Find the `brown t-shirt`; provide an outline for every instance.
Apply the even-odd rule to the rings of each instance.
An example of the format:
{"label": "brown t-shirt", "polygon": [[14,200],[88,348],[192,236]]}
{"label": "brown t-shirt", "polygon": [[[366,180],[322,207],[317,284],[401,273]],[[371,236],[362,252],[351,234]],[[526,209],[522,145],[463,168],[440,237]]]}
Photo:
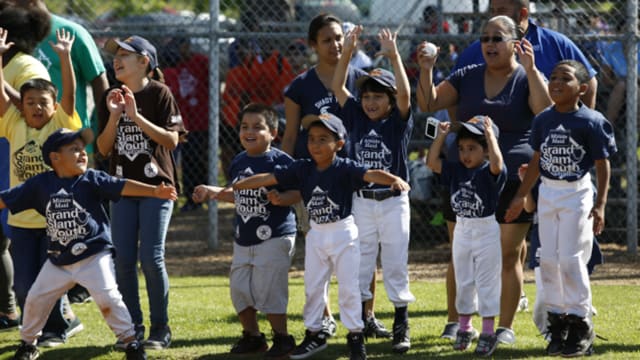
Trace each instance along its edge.
{"label": "brown t-shirt", "polygon": [[[114,145],[110,157],[110,174],[118,177],[131,179],[154,185],[162,183],[171,184],[178,188],[175,160],[171,150],[155,142],[123,112],[118,123]],[[145,88],[134,94],[139,113],[145,118],[156,125],[170,131],[185,132],[183,122],[177,105],[168,87],[157,81],[151,80]],[[103,131],[109,119],[109,114],[106,104],[106,97],[107,91],[98,108],[99,132]]]}

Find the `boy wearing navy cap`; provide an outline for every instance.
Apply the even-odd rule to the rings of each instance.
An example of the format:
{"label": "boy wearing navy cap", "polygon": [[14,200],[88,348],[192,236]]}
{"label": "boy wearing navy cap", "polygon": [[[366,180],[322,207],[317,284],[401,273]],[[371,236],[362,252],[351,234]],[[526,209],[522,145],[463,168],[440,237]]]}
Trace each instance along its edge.
{"label": "boy wearing navy cap", "polygon": [[136,340],[133,323],[115,281],[113,258],[114,247],[111,241],[109,220],[103,205],[105,199],[117,201],[122,195],[152,197],[174,200],[178,197],[175,188],[164,184],[153,186],[135,181],[113,177],[103,172],[87,168],[88,158],[84,147],[93,140],[93,133],[89,128],[77,131],[61,128],[50,135],[42,146],[43,161],[54,169],[34,176],[19,186],[0,192],[0,209],[7,207],[12,213],[33,209],[46,218],[48,245],[48,258],[28,293],[25,306],[21,331],[21,343],[15,355],[15,359],[36,359],[39,353],[35,345],[37,337],[57,299],[77,283],[85,287],[101,310],[109,326],[120,340],[126,344],[127,359],[146,359],[146,355],[140,343]]}
{"label": "boy wearing navy cap", "polygon": [[497,140],[498,129],[488,116],[476,116],[462,124],[456,138],[459,154],[459,161],[451,162],[440,159],[439,154],[450,128],[450,122],[441,122],[439,128],[439,133],[429,151],[427,163],[433,172],[441,174],[442,184],[449,184],[451,206],[456,215],[456,223],[452,253],[455,271],[456,289],[456,309],[459,315],[459,327],[453,349],[463,351],[470,347],[472,341],[478,338],[478,333],[471,324],[471,315],[477,311],[483,319],[481,333],[474,354],[481,356],[490,356],[497,348],[497,339],[494,329],[495,316],[499,316],[500,308],[501,278],[501,257],[500,228],[495,216],[498,199],[506,181],[507,172]]}
{"label": "boy wearing navy cap", "polygon": [[335,270],[339,288],[339,299],[341,319],[349,332],[347,338],[350,351],[350,359],[366,359],[361,314],[360,292],[358,284],[358,271],[360,259],[358,231],[351,214],[353,192],[372,182],[389,186],[394,190],[404,191],[409,189],[409,185],[401,178],[381,170],[371,170],[348,159],[339,158],[335,155],[345,144],[346,130],[340,119],[331,114],[321,114],[309,126],[308,149],[313,159],[298,159],[288,167],[277,167],[273,173],[264,173],[240,180],[234,184],[234,190],[249,189],[278,184],[299,189],[310,216],[311,230],[306,234],[305,251],[305,291],[306,299],[303,316],[307,330],[304,340],[290,355],[291,360],[306,358],[326,348],[326,335],[322,330],[322,315],[326,300],[324,296],[332,271]]}
{"label": "boy wearing navy cap", "polygon": [[[396,76],[388,70],[377,68],[355,81],[361,97],[355,98],[346,87],[348,60],[356,49],[358,38],[363,28],[359,26],[346,34],[343,55],[338,61],[332,87],[341,108],[342,118],[349,134],[352,146],[350,153],[355,161],[370,168],[384,170],[408,181],[407,152],[413,126],[411,110],[409,82],[396,45],[397,34],[384,29],[377,35],[381,45],[381,54],[389,58]],[[375,278],[377,257],[380,252],[384,283],[388,298],[395,305],[392,338],[392,352],[406,353],[410,348],[408,305],[416,300],[409,287],[408,264],[408,252],[410,236],[410,206],[408,192],[393,191],[377,184],[368,184],[364,188],[355,192],[353,202],[353,216],[358,229],[361,254],[359,281],[362,300],[362,317],[365,322],[365,335],[369,337],[389,337],[388,330],[375,318],[373,310],[374,287],[369,286]]]}

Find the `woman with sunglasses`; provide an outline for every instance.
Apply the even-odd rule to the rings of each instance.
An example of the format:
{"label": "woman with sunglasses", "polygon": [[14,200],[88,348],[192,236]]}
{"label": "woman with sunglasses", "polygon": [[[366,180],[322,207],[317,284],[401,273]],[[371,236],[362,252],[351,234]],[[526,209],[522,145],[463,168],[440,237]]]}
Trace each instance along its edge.
{"label": "woman with sunglasses", "polygon": [[[418,62],[421,70],[417,92],[417,101],[421,110],[431,112],[457,105],[456,122],[464,122],[476,115],[484,115],[490,117],[499,128],[500,134],[498,141],[507,168],[508,178],[499,200],[496,216],[500,224],[502,255],[502,289],[501,302],[505,297],[505,292],[512,292],[519,298],[522,285],[517,276],[522,270],[520,263],[514,260],[520,252],[524,239],[532,220],[531,214],[522,213],[521,217],[510,223],[504,222],[504,214],[520,183],[517,171],[520,164],[527,163],[532,155],[532,150],[528,142],[533,117],[551,104],[543,76],[536,68],[531,43],[525,39],[518,41],[516,25],[512,19],[506,16],[497,16],[490,19],[483,28],[480,40],[485,64],[465,67],[454,72],[437,86],[433,85],[432,72],[437,56],[431,57],[424,52],[425,42],[418,46]],[[448,141],[447,157],[448,161],[457,161],[457,148],[454,141]],[[470,323],[460,323],[458,333],[471,331]],[[499,314],[512,319],[517,308],[513,308],[513,312],[509,314]],[[513,334],[511,327],[501,331],[509,331]],[[516,53],[520,61],[516,60]]]}

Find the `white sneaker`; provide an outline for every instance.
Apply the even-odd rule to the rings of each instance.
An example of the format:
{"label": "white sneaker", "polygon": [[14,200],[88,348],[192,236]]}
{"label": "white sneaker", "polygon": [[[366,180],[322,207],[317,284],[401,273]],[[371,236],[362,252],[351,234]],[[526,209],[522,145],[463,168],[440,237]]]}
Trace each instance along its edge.
{"label": "white sneaker", "polygon": [[524,312],[528,310],[528,300],[526,296],[527,295],[523,293],[520,298],[519,301],[517,311],[520,312]]}
{"label": "white sneaker", "polygon": [[514,331],[511,329],[502,327],[498,327],[496,330],[496,334],[498,342],[509,345],[514,344],[516,340]]}

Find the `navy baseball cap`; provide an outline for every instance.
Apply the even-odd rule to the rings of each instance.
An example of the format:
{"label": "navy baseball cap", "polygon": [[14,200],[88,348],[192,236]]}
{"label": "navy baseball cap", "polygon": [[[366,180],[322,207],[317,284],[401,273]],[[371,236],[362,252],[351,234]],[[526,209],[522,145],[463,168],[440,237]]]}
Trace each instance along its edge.
{"label": "navy baseball cap", "polygon": [[86,128],[75,131],[65,128],[60,128],[50,135],[42,146],[42,153],[44,162],[49,166],[52,166],[49,156],[50,152],[56,152],[60,147],[68,144],[79,138],[80,138],[84,141],[85,145],[91,143],[95,137],[91,128]]}
{"label": "navy baseball cap", "polygon": [[359,90],[367,79],[372,79],[378,83],[384,86],[392,89],[396,92],[396,82],[395,77],[392,72],[385,69],[379,68],[375,68],[366,75],[361,76],[356,80],[356,85]]}
{"label": "navy baseball cap", "polygon": [[[461,124],[472,133],[478,135],[484,135],[484,123],[485,115],[476,115],[467,121]],[[499,136],[499,130],[496,125],[492,121],[492,129],[495,136],[497,139]]]}
{"label": "navy baseball cap", "polygon": [[132,35],[124,40],[110,39],[105,43],[104,49],[111,54],[115,54],[119,48],[145,56],[149,58],[151,70],[153,70],[158,67],[157,54],[155,46],[150,43],[149,41],[142,37],[136,35]]}
{"label": "navy baseball cap", "polygon": [[327,129],[336,134],[339,139],[345,139],[347,131],[343,124],[342,120],[336,116],[330,113],[325,113],[317,116],[318,119],[313,122],[321,122]]}

